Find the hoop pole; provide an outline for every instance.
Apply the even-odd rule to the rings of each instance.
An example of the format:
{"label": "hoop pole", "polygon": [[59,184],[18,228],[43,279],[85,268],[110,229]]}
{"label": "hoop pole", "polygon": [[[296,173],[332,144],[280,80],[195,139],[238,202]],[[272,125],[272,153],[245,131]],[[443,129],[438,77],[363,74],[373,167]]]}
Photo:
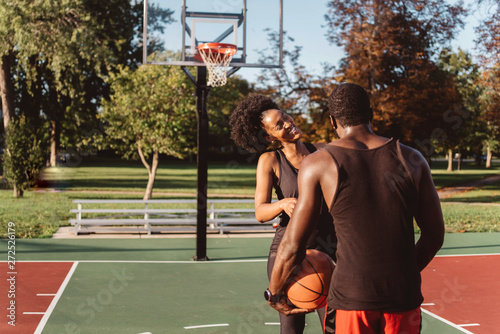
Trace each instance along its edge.
{"label": "hoop pole", "polygon": [[279,64],[281,68],[283,65],[283,0],[280,0],[280,49]]}
{"label": "hoop pole", "polygon": [[246,3],[247,5],[246,0],[244,0],[243,3],[243,9],[242,13],[243,17],[243,42],[242,40],[243,47],[241,59],[244,64],[246,61],[246,21],[247,23],[246,16],[247,14]]}
{"label": "hoop pole", "polygon": [[198,170],[197,181],[197,238],[196,255],[193,259],[197,261],[204,261],[208,260],[207,253],[207,237],[206,233],[207,217],[207,197],[208,169],[208,135],[209,121],[207,109],[207,101],[210,89],[207,85],[207,69],[203,66],[197,66],[196,96],[198,123],[197,148],[198,149],[197,158],[197,166]]}
{"label": "hoop pole", "polygon": [[[181,57],[182,61],[185,61],[185,43],[186,25],[185,21],[186,13],[186,0],[183,0],[182,9],[181,19],[182,21],[182,46]],[[191,34],[189,30],[188,32],[190,34]]]}

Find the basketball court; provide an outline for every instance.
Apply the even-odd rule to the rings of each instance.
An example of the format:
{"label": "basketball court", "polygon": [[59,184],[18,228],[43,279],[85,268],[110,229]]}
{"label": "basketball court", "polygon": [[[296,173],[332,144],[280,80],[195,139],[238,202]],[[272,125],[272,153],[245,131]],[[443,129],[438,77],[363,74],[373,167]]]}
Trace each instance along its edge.
{"label": "basketball court", "polygon": [[[1,284],[0,304],[3,320],[0,324],[0,333],[91,333],[95,334],[124,333],[136,334],[143,333],[279,333],[278,315],[264,301],[263,292],[267,286],[266,261],[271,238],[209,238],[207,251],[210,261],[191,261],[196,249],[196,238],[114,239],[28,239],[16,241],[15,308],[15,327],[7,325],[9,283],[4,279]],[[500,233],[485,234],[447,234],[444,247],[423,273],[423,290],[425,298],[423,309],[423,333],[499,333],[500,287],[497,279],[500,273]],[[322,333],[316,314],[307,316],[306,333]],[[0,263],[5,277],[9,272],[5,261]],[[1,247],[6,247],[7,240],[0,240]]]}
{"label": "basketball court", "polygon": [[[279,315],[268,306],[263,297],[263,292],[268,286],[266,267],[271,238],[228,237],[206,238],[206,219],[208,140],[208,118],[206,103],[211,88],[225,84],[226,78],[242,68],[281,68],[283,61],[283,0],[146,0],[143,33],[145,47],[152,39],[162,44],[164,48],[151,52],[144,47],[144,64],[163,66],[180,66],[192,82],[197,101],[198,133],[198,229],[196,238],[106,239],[16,239],[16,265],[12,268],[7,261],[0,262],[4,277],[0,282],[1,333],[23,334],[32,333],[146,334],[177,333],[279,333]],[[500,233],[486,234],[448,234],[443,248],[437,257],[423,273],[425,301],[423,307],[423,334],[454,333],[500,333],[500,288],[497,278],[500,274]],[[160,19],[155,8],[168,9],[171,13],[162,33],[152,33],[147,27]],[[321,333],[320,322],[314,313],[307,317],[306,333]],[[0,240],[0,247],[7,250],[7,240]]]}

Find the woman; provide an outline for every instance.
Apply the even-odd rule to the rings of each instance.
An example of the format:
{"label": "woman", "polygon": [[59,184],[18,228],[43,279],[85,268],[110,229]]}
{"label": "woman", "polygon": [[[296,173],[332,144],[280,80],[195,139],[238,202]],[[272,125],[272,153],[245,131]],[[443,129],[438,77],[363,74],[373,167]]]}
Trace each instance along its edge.
{"label": "woman", "polygon": [[[293,118],[280,110],[277,105],[271,98],[260,95],[253,95],[242,101],[233,112],[230,117],[231,137],[238,145],[251,152],[262,153],[259,159],[257,167],[257,181],[255,195],[255,217],[261,222],[269,221],[280,215],[280,222],[271,245],[268,260],[268,278],[271,274],[277,250],[284,234],[298,196],[297,176],[302,160],[325,144],[316,144],[304,143],[300,140],[302,133],[294,122]],[[335,260],[336,240],[331,217],[327,210],[322,210],[315,232],[308,241],[307,247],[321,250],[328,254]],[[281,332],[286,334],[303,333],[305,322],[305,315],[291,316],[286,316],[280,313]],[[271,202],[273,187],[279,201]],[[279,149],[270,151],[266,150],[271,144],[278,145]],[[325,309],[318,310],[322,326]]]}

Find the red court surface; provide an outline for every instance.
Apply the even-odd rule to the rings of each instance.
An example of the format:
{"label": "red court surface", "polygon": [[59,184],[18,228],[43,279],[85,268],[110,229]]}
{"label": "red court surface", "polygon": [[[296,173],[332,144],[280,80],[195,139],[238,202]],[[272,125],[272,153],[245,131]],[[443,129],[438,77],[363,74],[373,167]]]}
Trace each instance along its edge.
{"label": "red court surface", "polygon": [[[0,306],[1,312],[0,333],[21,334],[34,333],[36,329],[53,300],[56,296],[61,286],[72,266],[74,262],[16,262],[14,271],[9,268],[7,262],[0,262],[0,268],[3,275],[0,286]],[[14,302],[15,309],[10,305]]]}
{"label": "red court surface", "polygon": [[424,301],[422,308],[457,325],[465,330],[477,334],[486,334],[500,333],[500,254],[486,255],[444,256],[436,257],[422,273]]}

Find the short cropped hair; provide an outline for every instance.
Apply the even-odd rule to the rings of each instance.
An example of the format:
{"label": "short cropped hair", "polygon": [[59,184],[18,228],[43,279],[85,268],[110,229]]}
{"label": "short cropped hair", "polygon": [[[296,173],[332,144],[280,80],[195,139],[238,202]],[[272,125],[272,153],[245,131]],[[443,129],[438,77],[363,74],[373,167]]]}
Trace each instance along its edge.
{"label": "short cropped hair", "polygon": [[354,126],[362,124],[368,124],[372,119],[373,115],[368,95],[364,88],[356,84],[350,83],[345,83],[336,87],[329,97],[329,111],[331,116],[343,127],[350,126]]}
{"label": "short cropped hair", "polygon": [[231,130],[231,139],[238,145],[251,152],[263,152],[271,143],[266,139],[267,133],[263,126],[262,120],[266,111],[273,109],[279,109],[278,105],[269,97],[262,95],[252,95],[240,102],[230,116],[229,122]]}

